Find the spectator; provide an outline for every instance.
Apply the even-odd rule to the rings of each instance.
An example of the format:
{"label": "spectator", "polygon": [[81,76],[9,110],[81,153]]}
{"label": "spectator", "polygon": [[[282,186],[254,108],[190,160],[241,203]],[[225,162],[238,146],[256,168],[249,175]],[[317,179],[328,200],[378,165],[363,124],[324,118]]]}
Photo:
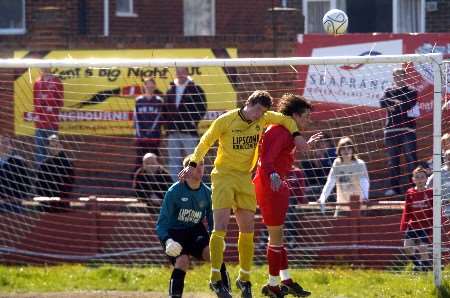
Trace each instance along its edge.
{"label": "spectator", "polygon": [[0,135],[0,198],[8,202],[2,207],[6,208],[17,205],[19,203],[19,199],[25,199],[30,197],[32,192],[31,187],[31,182],[28,167],[23,157],[13,153],[13,149],[11,140],[9,137]]}
{"label": "spectator", "polygon": [[[444,158],[445,152],[446,150],[450,150],[450,135],[449,133],[445,133],[441,138],[441,146],[442,156],[441,163],[444,164],[445,164],[445,156]],[[432,173],[433,169],[433,159],[432,157],[427,160],[427,167],[425,167],[429,175],[429,177]]]}
{"label": "spectator", "polygon": [[417,90],[407,85],[407,76],[405,68],[398,68],[393,70],[393,77],[395,86],[388,88],[380,102],[382,108],[386,109],[387,113],[386,124],[384,132],[384,139],[389,161],[390,188],[385,191],[385,196],[391,196],[402,193],[401,181],[400,158],[403,152],[407,162],[408,173],[411,173],[416,167],[417,162],[416,149],[416,117],[419,117],[420,112],[417,100]]}
{"label": "spectator", "polygon": [[433,194],[432,189],[426,189],[427,176],[425,169],[419,166],[412,172],[412,180],[415,186],[407,190],[405,203],[400,224],[400,230],[405,232],[405,239],[404,244],[405,252],[413,262],[415,271],[420,271],[425,270],[431,267],[431,256],[427,251],[427,247],[430,243],[429,236],[430,238],[432,230],[433,208]]}
{"label": "spectator", "polygon": [[329,134],[325,133],[322,135],[324,136],[322,140],[323,140],[326,153],[325,160],[326,158],[325,165],[328,166],[330,169],[332,165],[337,156],[336,153],[336,148],[333,140]]}
{"label": "spectator", "polygon": [[48,139],[49,145],[47,158],[43,160],[38,169],[36,175],[36,193],[38,196],[66,198],[70,194],[73,186],[74,172],[72,163],[67,156],[61,143],[57,135],[51,135]]}
{"label": "spectator", "polygon": [[[337,157],[333,164],[322,192],[318,201],[323,206],[325,204],[327,199],[336,184],[337,204],[349,204],[351,196],[359,196],[361,202],[367,202],[369,199],[369,178],[365,162],[358,158],[353,142],[349,137],[344,137],[339,140],[337,148]],[[350,209],[348,206],[341,206],[337,205],[336,207],[335,216],[340,216]]]}
{"label": "spectator", "polygon": [[35,82],[33,88],[34,105],[35,133],[35,160],[37,163],[36,168],[47,156],[48,139],[50,135],[57,134],[59,127],[59,113],[64,104],[63,95],[64,97],[63,85],[60,79],[56,76],[52,74],[48,68],[42,68],[40,77]]}
{"label": "spectator", "polygon": [[176,69],[176,79],[170,83],[170,87],[166,95],[166,101],[164,114],[165,118],[165,122],[168,132],[168,139],[169,171],[173,181],[177,181],[177,174],[181,171],[182,157],[188,154],[192,153],[198,141],[197,127],[199,122],[204,116],[206,112],[207,106],[205,95],[203,89],[195,83],[188,75],[188,67],[180,67]]}
{"label": "spectator", "polygon": [[135,190],[137,197],[146,202],[151,209],[152,213],[159,214],[159,209],[165,193],[173,182],[167,170],[159,163],[157,154],[151,153],[145,154],[142,160],[142,167],[137,170],[134,176],[133,183],[133,189]]}
{"label": "spectator", "polygon": [[[444,163],[441,170],[441,189],[442,207],[445,216],[450,220],[450,149],[447,149],[444,153]],[[434,174],[428,178],[427,184],[427,188],[433,188],[433,184]]]}
{"label": "spectator", "polygon": [[441,139],[442,143],[442,152],[444,152],[448,150],[450,150],[450,133],[445,133],[442,137]]}
{"label": "spectator", "polygon": [[305,196],[308,201],[315,201],[319,196],[322,189],[326,182],[326,178],[329,172],[335,158],[335,154],[331,156],[330,155],[329,151],[332,151],[326,141],[320,139],[315,145],[314,149],[309,152],[306,159],[301,161],[301,166],[303,170],[306,181]]}
{"label": "spectator", "polygon": [[160,154],[159,150],[161,138],[161,120],[163,104],[163,98],[159,95],[163,94],[156,88],[156,83],[154,77],[144,78],[144,93],[136,98],[136,101],[134,115],[134,125],[135,129],[137,153],[136,160],[136,166],[139,167],[145,154],[151,152],[159,156]]}

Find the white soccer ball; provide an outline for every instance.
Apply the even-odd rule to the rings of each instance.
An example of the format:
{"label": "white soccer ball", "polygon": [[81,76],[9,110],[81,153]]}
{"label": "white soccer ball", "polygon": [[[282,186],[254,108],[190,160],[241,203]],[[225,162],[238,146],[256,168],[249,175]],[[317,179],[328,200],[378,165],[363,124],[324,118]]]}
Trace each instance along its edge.
{"label": "white soccer ball", "polygon": [[323,25],[326,32],[330,34],[343,34],[346,32],[348,25],[348,17],[344,11],[337,9],[334,9],[330,10],[326,13],[325,14],[323,18]]}

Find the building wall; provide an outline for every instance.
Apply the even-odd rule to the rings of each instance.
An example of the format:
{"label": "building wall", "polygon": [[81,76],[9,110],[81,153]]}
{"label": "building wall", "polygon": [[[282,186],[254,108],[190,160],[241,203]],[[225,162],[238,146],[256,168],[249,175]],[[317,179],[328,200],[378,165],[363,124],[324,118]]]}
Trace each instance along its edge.
{"label": "building wall", "polygon": [[436,1],[438,5],[438,10],[433,12],[426,12],[426,32],[450,32],[450,0],[439,0],[441,1]]}

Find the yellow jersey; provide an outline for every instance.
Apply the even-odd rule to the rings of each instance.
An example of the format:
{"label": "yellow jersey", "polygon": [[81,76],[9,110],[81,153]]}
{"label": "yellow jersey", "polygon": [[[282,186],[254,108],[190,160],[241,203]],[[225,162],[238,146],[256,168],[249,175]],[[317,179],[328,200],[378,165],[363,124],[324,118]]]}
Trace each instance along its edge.
{"label": "yellow jersey", "polygon": [[256,163],[258,155],[258,144],[265,127],[271,124],[279,124],[285,127],[292,133],[298,133],[298,127],[292,117],[284,115],[278,112],[268,111],[259,119],[253,122],[245,119],[241,109],[234,109],[222,115],[215,120],[201,138],[193,154],[192,161],[198,163],[203,159],[210,148],[217,140],[219,141],[217,155],[214,164],[216,169],[233,170],[244,172],[251,172]]}

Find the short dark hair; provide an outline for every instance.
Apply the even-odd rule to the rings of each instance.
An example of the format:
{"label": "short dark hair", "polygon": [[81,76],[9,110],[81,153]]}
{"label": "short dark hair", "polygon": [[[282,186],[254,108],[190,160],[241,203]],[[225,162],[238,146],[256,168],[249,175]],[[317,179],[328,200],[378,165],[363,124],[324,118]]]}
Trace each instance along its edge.
{"label": "short dark hair", "polygon": [[302,114],[308,110],[312,110],[312,104],[307,101],[304,97],[297,95],[296,95],[289,93],[285,93],[281,98],[281,100],[279,104],[278,111],[285,115],[290,116],[291,116],[295,113]]}
{"label": "short dark hair", "polygon": [[272,105],[273,100],[269,92],[261,90],[256,90],[249,96],[245,104],[248,105],[254,105],[259,104],[269,109],[273,106]]}

